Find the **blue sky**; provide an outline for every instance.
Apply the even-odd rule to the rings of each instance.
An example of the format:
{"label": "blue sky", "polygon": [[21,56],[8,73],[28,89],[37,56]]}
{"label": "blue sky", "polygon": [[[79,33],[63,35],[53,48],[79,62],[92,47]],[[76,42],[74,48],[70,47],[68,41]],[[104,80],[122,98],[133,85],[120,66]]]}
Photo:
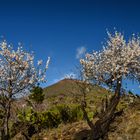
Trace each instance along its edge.
{"label": "blue sky", "polygon": [[[32,49],[35,53],[36,59],[41,59],[46,60],[49,55],[51,58],[51,62],[49,66],[49,70],[47,72],[48,81],[47,86],[61,79],[66,75],[71,73],[75,71],[75,67],[79,62],[80,52],[85,52],[85,50],[88,52],[92,52],[93,49],[98,50],[102,48],[101,42],[105,42],[105,38],[107,38],[106,29],[113,31],[115,26],[118,31],[123,32],[128,40],[132,33],[140,33],[140,4],[138,0],[131,0],[133,1],[125,0],[8,0],[0,0],[0,34],[1,38],[5,38],[8,42],[12,43],[16,46],[19,41],[24,44],[25,49],[31,51]],[[136,94],[140,90],[136,84],[135,85],[130,83],[132,88]]]}

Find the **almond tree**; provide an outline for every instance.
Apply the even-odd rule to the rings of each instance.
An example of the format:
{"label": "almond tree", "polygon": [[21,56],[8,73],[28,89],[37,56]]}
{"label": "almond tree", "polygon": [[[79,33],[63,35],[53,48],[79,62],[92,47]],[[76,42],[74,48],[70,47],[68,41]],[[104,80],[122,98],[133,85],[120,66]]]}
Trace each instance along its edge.
{"label": "almond tree", "polygon": [[103,86],[103,85],[110,88],[114,93],[113,97],[110,99],[109,104],[104,111],[100,114],[99,119],[95,124],[89,123],[90,126],[93,130],[93,139],[98,139],[104,136],[107,132],[109,128],[109,126],[111,122],[114,117],[114,113],[117,105],[118,105],[121,95],[123,91],[123,86],[122,82],[126,79],[135,80],[139,82],[140,80],[140,38],[133,35],[132,38],[127,41],[124,39],[124,35],[119,32],[116,31],[113,35],[109,33],[108,34],[108,38],[107,42],[101,51],[95,51],[91,54],[86,54],[86,55],[85,59],[81,59],[80,62],[81,62],[83,75],[85,80],[89,82]]}
{"label": "almond tree", "polygon": [[4,117],[1,125],[1,135],[2,139],[9,139],[9,122],[11,111],[11,105],[14,99],[17,98],[21,97],[26,94],[29,93],[30,90],[39,83],[42,82],[46,82],[46,70],[47,70],[50,58],[49,57],[46,63],[46,66],[44,70],[41,70],[40,67],[42,64],[42,60],[38,61],[38,65],[39,66],[35,67],[34,62],[34,55],[23,50],[21,45],[18,46],[17,50],[14,50],[12,46],[7,44],[7,43],[8,42],[4,41],[0,43],[0,108],[4,110],[4,114],[3,112]]}

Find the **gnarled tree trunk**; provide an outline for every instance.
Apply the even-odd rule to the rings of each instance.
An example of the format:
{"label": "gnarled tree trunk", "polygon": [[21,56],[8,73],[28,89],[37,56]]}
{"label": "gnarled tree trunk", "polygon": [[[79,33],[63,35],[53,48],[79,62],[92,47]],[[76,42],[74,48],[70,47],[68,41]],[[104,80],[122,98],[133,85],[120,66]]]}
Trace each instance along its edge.
{"label": "gnarled tree trunk", "polygon": [[9,140],[10,139],[9,126],[10,110],[11,110],[11,101],[9,100],[7,105],[7,109],[5,121],[5,140]]}
{"label": "gnarled tree trunk", "polygon": [[106,106],[108,107],[104,110],[104,112],[99,115],[99,118],[101,118],[97,121],[92,129],[93,131],[93,140],[98,140],[100,138],[104,137],[107,132],[108,132],[109,128],[109,127],[111,123],[115,117],[115,114],[116,108],[118,104],[120,99],[121,89],[121,79],[118,79],[117,82],[115,93],[115,95],[110,99],[109,103],[110,104]]}
{"label": "gnarled tree trunk", "polygon": [[109,129],[109,127],[115,117],[115,114],[116,108],[120,100],[121,88],[121,84],[120,80],[122,79],[120,79],[117,81],[116,88],[114,96],[109,100],[108,106],[107,104],[106,107],[103,112],[102,112],[98,115],[99,119],[100,120],[96,120],[98,121],[94,124],[89,120],[87,113],[83,105],[82,109],[85,117],[85,118],[87,121],[87,122],[93,133],[92,138],[94,140],[98,140],[100,138],[104,138],[104,137],[107,133]]}

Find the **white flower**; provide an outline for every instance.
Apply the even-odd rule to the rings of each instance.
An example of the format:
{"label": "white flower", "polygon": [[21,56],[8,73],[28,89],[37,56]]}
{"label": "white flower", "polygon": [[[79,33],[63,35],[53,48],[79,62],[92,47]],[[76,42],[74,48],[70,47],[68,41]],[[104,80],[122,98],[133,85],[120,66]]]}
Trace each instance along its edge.
{"label": "white flower", "polygon": [[33,80],[32,78],[29,82],[29,84],[33,84]]}
{"label": "white flower", "polygon": [[48,57],[48,59],[46,63],[46,69],[48,69],[48,66],[50,62],[50,57]]}
{"label": "white flower", "polygon": [[[46,68],[45,66],[44,70],[38,69],[38,67],[35,67],[34,62],[34,57],[33,53],[29,53],[25,52],[22,48],[22,46],[18,47],[18,49],[17,50],[13,50],[13,48],[6,43],[6,41],[5,41],[1,43],[0,44],[0,81],[1,85],[0,93],[5,93],[3,94],[8,96],[6,97],[11,97],[15,96],[20,94],[22,97],[22,94],[26,91],[28,91],[40,81],[41,82],[46,82]],[[11,83],[12,87],[11,86],[13,92],[11,93],[7,93],[8,85],[9,87],[9,82]],[[38,63],[39,67],[42,63],[42,60],[39,60]],[[47,69],[50,59],[50,58],[48,58],[47,65]],[[13,94],[10,96],[9,95],[9,94]],[[12,73],[12,77],[11,75]],[[19,91],[20,89],[20,93]]]}
{"label": "white flower", "polygon": [[[102,51],[95,52],[94,50],[92,54],[90,54],[86,55],[85,59],[80,59],[80,62],[83,67],[83,74],[87,80],[90,79],[94,80],[95,82],[106,83],[106,81],[115,81],[119,80],[121,84],[121,80],[123,80],[123,78],[130,78],[130,79],[134,78],[137,80],[139,80],[140,74],[140,39],[139,37],[135,37],[133,36],[128,42],[124,39],[124,35],[118,32],[114,32],[116,33],[113,35],[109,33],[108,34],[109,39],[108,40],[105,47],[104,47]],[[115,82],[112,83],[115,84]]]}
{"label": "white flower", "polygon": [[38,64],[38,66],[42,65],[43,61],[41,60],[39,60],[37,64]]}
{"label": "white flower", "polygon": [[42,73],[42,70],[40,68],[39,70],[39,75],[43,74]]}

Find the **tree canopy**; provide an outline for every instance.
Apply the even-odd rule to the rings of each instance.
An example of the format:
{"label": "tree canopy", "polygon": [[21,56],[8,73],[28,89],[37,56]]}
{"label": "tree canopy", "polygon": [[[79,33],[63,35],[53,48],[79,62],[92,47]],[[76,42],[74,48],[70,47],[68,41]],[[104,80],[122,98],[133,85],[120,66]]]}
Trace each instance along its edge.
{"label": "tree canopy", "polygon": [[138,81],[140,80],[140,38],[133,35],[129,40],[130,41],[126,41],[124,38],[124,35],[121,33],[116,31],[115,34],[112,34],[108,32],[108,39],[106,43],[103,47],[103,50],[99,51],[93,51],[93,53],[89,54],[90,53],[86,54],[86,55],[85,59],[81,59],[80,61],[83,67],[83,72],[84,78],[95,83],[101,84],[105,84],[108,86],[112,85],[116,85],[117,81],[120,83],[121,83],[123,79],[134,79]]}

